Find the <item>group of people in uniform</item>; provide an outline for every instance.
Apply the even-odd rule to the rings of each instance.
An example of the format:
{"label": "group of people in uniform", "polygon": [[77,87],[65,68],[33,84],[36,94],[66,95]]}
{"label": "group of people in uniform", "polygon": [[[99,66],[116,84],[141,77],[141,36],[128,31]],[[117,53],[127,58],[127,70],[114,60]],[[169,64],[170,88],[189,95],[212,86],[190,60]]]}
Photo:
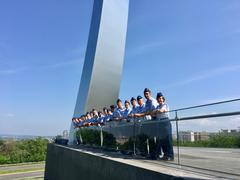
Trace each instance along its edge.
{"label": "group of people in uniform", "polygon": [[80,117],[76,118],[71,118],[75,128],[80,127],[98,126],[102,126],[106,125],[109,121],[124,122],[131,122],[135,118],[143,118],[146,120],[152,120],[163,121],[157,124],[159,126],[159,130],[161,135],[158,140],[158,144],[156,144],[157,148],[156,152],[150,157],[153,159],[159,158],[159,154],[164,153],[160,160],[165,160],[170,161],[174,160],[174,157],[172,141],[172,128],[171,124],[169,120],[169,108],[162,93],[160,92],[157,93],[156,99],[152,97],[151,89],[145,88],[144,91],[144,96],[146,100],[145,102],[143,98],[140,94],[137,98],[132,97],[130,101],[126,100],[123,104],[120,98],[116,102],[117,106],[111,105],[109,109],[104,107],[102,111],[98,111],[94,109],[90,112],[88,112]]}

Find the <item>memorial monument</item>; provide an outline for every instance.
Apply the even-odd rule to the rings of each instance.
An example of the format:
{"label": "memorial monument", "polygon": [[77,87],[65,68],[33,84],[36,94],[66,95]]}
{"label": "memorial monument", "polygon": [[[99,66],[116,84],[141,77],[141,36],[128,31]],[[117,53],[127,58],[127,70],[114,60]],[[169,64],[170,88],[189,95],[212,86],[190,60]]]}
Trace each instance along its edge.
{"label": "memorial monument", "polygon": [[[73,117],[77,117],[95,108],[99,110],[105,106],[108,106],[115,103],[115,100],[118,98],[121,80],[122,69],[124,60],[124,54],[126,37],[129,5],[129,0],[94,0],[91,23],[90,28],[87,47],[85,57],[80,84],[79,90]],[[71,123],[69,138],[69,143],[73,145],[75,132],[72,124]]]}

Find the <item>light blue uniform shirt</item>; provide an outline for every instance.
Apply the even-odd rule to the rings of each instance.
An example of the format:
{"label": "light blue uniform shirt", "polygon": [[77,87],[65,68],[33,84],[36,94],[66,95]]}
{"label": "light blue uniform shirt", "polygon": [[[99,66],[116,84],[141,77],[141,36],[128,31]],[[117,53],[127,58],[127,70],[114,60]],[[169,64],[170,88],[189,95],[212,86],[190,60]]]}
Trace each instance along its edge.
{"label": "light blue uniform shirt", "polygon": [[136,107],[132,107],[132,109],[130,113],[131,114],[136,114],[138,109],[138,106],[134,106]]}
{"label": "light blue uniform shirt", "polygon": [[123,117],[125,109],[124,107],[123,109],[117,108],[113,113],[113,117],[115,118],[119,118]]}
{"label": "light blue uniform shirt", "polygon": [[146,106],[145,104],[146,110],[145,108],[146,112],[148,111],[151,111],[157,108],[158,104],[157,100],[152,97],[146,101]]}
{"label": "light blue uniform shirt", "polygon": [[130,108],[127,109],[126,107],[123,113],[123,118],[127,118],[130,113],[131,113],[132,109]]}
{"label": "light blue uniform shirt", "polygon": [[105,116],[102,116],[98,118],[98,123],[104,123],[105,121]]}
{"label": "light blue uniform shirt", "polygon": [[145,104],[141,104],[143,105],[137,107],[136,112],[137,113],[144,113],[146,111]]}
{"label": "light blue uniform shirt", "polygon": [[[157,119],[164,119],[169,118],[169,112],[162,112],[164,113],[159,113],[156,115]],[[161,104],[159,104],[156,109],[163,109],[167,111],[169,111],[169,108],[167,104],[165,103]]]}

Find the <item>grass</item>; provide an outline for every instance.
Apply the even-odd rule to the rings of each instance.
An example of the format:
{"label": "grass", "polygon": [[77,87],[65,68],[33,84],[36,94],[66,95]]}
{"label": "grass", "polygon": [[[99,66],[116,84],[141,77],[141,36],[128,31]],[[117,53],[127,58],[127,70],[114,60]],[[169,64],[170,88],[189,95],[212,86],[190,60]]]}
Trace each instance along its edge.
{"label": "grass", "polygon": [[41,161],[37,162],[29,162],[23,163],[9,164],[0,164],[0,167],[4,167],[13,166],[17,166],[26,165],[39,164],[43,164],[46,162],[44,161]]}
{"label": "grass", "polygon": [[45,178],[41,177],[29,177],[31,178],[26,178],[14,179],[17,180],[43,180]]}
{"label": "grass", "polygon": [[7,174],[18,173],[29,172],[34,171],[32,172],[37,171],[44,171],[44,168],[30,168],[28,169],[11,170],[4,170],[0,171],[0,175]]}

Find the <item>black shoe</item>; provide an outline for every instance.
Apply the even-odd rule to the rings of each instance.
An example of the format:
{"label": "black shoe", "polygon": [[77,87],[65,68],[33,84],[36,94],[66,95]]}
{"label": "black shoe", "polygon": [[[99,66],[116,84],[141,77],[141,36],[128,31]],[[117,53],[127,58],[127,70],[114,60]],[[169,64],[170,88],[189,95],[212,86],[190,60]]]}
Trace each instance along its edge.
{"label": "black shoe", "polygon": [[166,161],[167,160],[167,156],[164,156],[159,159],[162,160]]}

